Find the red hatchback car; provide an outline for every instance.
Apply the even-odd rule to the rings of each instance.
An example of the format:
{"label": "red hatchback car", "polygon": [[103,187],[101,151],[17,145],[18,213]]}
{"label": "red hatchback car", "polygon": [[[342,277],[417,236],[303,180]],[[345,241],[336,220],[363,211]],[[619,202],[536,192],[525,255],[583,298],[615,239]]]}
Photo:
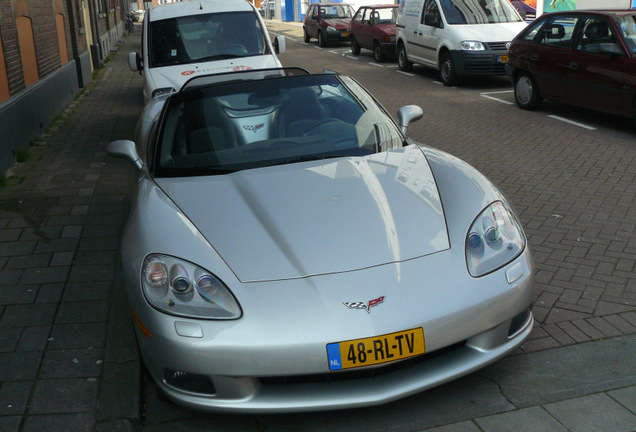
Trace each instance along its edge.
{"label": "red hatchback car", "polygon": [[636,118],[636,11],[589,11],[581,10],[555,13],[543,15],[532,23],[513,40],[509,49],[509,59],[506,70],[514,85],[515,98],[518,106],[524,109],[536,109],[544,98],[557,100],[608,113]]}
{"label": "red hatchback car", "polygon": [[308,43],[311,38],[317,38],[320,47],[325,47],[329,42],[344,41],[349,41],[349,36],[348,31],[349,23],[353,15],[353,9],[349,4],[343,3],[315,3],[310,5],[305,17],[303,26],[304,42]]}
{"label": "red hatchback car", "polygon": [[398,5],[392,4],[368,6],[360,7],[349,24],[349,35],[351,39],[351,50],[354,55],[359,55],[362,47],[373,51],[374,57],[377,62],[382,62],[389,56],[394,57],[396,52],[396,16]]}

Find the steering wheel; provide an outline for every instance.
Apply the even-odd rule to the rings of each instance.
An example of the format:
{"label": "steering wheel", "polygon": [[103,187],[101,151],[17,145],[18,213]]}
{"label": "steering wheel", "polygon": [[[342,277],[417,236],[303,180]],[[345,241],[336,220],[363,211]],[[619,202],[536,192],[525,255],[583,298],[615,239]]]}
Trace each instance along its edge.
{"label": "steering wheel", "polygon": [[343,121],[335,118],[324,118],[317,121],[317,122],[310,126],[308,130],[304,134],[305,136],[310,134],[316,129],[330,123],[337,123],[339,124],[344,123]]}

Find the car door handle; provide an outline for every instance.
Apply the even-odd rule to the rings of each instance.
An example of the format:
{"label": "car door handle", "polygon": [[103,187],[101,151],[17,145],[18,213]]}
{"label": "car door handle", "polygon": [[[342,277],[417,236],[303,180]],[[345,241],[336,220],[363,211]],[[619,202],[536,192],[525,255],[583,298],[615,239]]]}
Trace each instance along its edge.
{"label": "car door handle", "polygon": [[577,70],[579,69],[579,63],[577,62],[570,62],[569,67],[570,69]]}

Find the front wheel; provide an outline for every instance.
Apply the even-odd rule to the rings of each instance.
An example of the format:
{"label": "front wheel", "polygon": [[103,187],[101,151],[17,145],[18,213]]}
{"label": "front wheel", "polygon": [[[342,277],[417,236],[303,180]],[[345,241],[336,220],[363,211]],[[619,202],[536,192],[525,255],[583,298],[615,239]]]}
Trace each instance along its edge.
{"label": "front wheel", "polygon": [[398,47],[398,66],[401,71],[407,71],[405,72],[412,70],[413,64],[413,63],[409,61],[407,55],[406,50],[403,44],[401,42]]}
{"label": "front wheel", "polygon": [[452,57],[450,53],[447,52],[441,55],[440,62],[440,78],[442,82],[445,86],[453,86],[457,84],[458,80],[454,64]]}
{"label": "front wheel", "polygon": [[361,47],[360,46],[356,40],[355,37],[352,37],[351,42],[351,51],[353,55],[357,56],[359,55],[361,51]]}
{"label": "front wheel", "polygon": [[514,92],[516,103],[521,109],[528,110],[533,110],[539,107],[542,101],[539,91],[539,87],[533,77],[529,74],[524,72],[525,73],[520,73],[515,77],[514,88]]}
{"label": "front wheel", "polygon": [[318,45],[321,47],[325,47],[326,45],[326,41],[322,31],[319,31],[318,34]]}
{"label": "front wheel", "polygon": [[376,41],[374,44],[373,50],[374,58],[376,62],[380,63],[385,61],[386,57],[383,50],[382,49],[381,44]]}

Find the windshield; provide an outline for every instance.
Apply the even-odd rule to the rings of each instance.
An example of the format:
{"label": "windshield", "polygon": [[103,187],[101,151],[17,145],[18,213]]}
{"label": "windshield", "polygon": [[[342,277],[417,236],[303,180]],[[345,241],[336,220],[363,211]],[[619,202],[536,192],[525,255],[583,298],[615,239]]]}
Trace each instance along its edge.
{"label": "windshield", "polygon": [[636,55],[636,15],[622,15],[616,17],[618,27],[620,28],[629,51],[632,55]]}
{"label": "windshield", "polygon": [[497,23],[518,22],[522,21],[512,5],[506,0],[440,0],[448,24],[476,24]]}
{"label": "windshield", "polygon": [[351,78],[332,75],[309,75],[249,81],[242,81],[190,89],[170,97],[165,109],[154,157],[155,174],[159,176],[188,176],[224,174],[240,170],[345,156],[361,156],[401,147],[403,142],[403,136],[394,123],[372,97]]}
{"label": "windshield", "polygon": [[204,61],[219,60],[238,57],[252,56],[265,54],[266,47],[264,34],[256,15],[252,12],[231,12],[186,16],[151,22],[149,30],[149,37],[150,67],[158,67]]}
{"label": "windshield", "polygon": [[353,14],[353,9],[348,5],[331,5],[327,6],[321,7],[321,19],[331,19],[352,18]]}

